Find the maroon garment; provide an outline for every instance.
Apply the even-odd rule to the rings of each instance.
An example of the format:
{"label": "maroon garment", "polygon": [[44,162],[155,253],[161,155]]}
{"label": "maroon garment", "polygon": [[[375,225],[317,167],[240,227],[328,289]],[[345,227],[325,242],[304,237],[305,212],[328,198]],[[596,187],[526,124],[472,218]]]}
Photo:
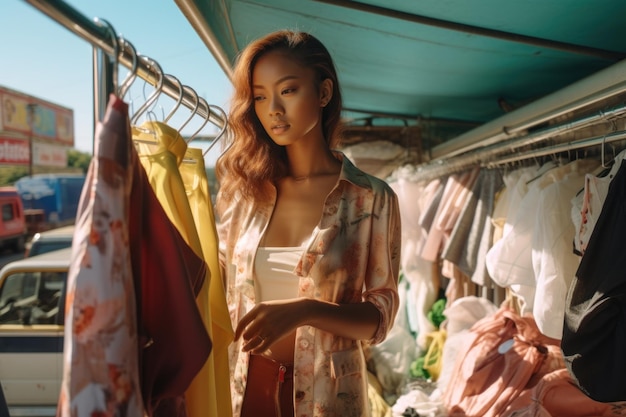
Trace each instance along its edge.
{"label": "maroon garment", "polygon": [[[171,222],[154,193],[131,141],[130,124],[127,122],[126,130],[130,151],[130,166],[132,170],[132,187],[130,195],[129,220],[129,235],[133,275],[135,282],[138,306],[138,319],[141,345],[139,347],[142,394],[147,414],[152,415],[161,400],[167,399],[167,407],[182,402],[181,397],[205,362],[211,352],[212,344],[196,305],[195,296],[202,285],[206,272],[206,263],[194,253]],[[124,113],[128,122],[127,106],[123,101],[112,95],[108,105],[117,111]],[[184,407],[176,407],[179,417],[184,411]]]}
{"label": "maroon garment", "polygon": [[247,378],[248,382],[241,409],[241,417],[279,416],[290,417],[294,416],[293,368],[293,364],[284,365],[262,355],[250,355]]}

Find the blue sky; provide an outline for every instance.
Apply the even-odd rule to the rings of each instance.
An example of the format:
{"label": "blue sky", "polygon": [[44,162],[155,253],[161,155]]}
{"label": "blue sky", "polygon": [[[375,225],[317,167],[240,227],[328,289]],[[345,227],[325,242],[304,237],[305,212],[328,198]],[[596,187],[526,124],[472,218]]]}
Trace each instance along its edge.
{"label": "blue sky", "polygon": [[[93,124],[92,79],[92,46],[24,1],[18,0],[1,0],[0,5],[0,26],[4,35],[3,40],[0,44],[0,85],[70,108],[74,111],[75,147],[81,151],[92,152]],[[99,17],[111,23],[117,32],[132,43],[140,54],[151,57],[159,63],[165,73],[174,75],[184,84],[194,89],[211,104],[217,105],[227,110],[231,89],[231,84],[206,47],[198,37],[173,0],[65,0],[87,18]],[[133,85],[126,98],[135,110],[153,90],[139,79]],[[159,100],[153,111],[157,118],[167,114],[174,107],[175,101],[167,98]],[[182,106],[169,121],[172,126],[181,126],[191,113]],[[195,116],[185,127],[182,134],[191,134],[199,128],[204,120]],[[208,123],[200,134],[210,134],[218,130]],[[207,163],[211,163],[219,150],[217,146],[207,156]],[[120,80],[125,76],[126,69],[120,68]]]}

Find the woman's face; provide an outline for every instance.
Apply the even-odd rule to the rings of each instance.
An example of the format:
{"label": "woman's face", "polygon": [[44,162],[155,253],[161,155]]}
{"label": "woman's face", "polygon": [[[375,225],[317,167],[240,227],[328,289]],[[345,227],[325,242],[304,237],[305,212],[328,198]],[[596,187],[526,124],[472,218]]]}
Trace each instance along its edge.
{"label": "woman's face", "polygon": [[316,78],[314,70],[302,66],[282,51],[272,51],[259,58],[252,72],[252,81],[255,112],[262,125],[272,140],[277,144],[283,146],[292,144],[302,139],[312,137],[323,138],[321,123],[322,105],[328,97],[328,82],[316,83]]}

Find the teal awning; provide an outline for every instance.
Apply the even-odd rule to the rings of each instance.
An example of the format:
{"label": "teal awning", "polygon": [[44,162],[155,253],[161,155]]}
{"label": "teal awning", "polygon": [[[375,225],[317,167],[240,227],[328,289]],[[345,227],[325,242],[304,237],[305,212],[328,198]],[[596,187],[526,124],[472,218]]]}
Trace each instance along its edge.
{"label": "teal awning", "polygon": [[176,0],[178,5],[221,63],[227,73],[237,54],[250,40],[276,29],[292,28],[310,32],[322,40],[332,53],[338,67],[347,109],[367,114],[460,121],[482,124],[557,90],[626,58],[626,0],[536,0],[514,1],[492,0],[375,0],[359,2],[346,0]]}

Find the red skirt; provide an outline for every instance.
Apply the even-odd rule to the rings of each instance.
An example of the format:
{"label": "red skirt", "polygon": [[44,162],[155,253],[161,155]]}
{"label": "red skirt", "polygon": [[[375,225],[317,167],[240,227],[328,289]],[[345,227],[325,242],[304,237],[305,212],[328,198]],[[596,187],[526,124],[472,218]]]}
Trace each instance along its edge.
{"label": "red skirt", "polygon": [[250,355],[247,382],[241,410],[241,417],[294,417],[293,385],[293,364],[281,364],[261,355]]}

